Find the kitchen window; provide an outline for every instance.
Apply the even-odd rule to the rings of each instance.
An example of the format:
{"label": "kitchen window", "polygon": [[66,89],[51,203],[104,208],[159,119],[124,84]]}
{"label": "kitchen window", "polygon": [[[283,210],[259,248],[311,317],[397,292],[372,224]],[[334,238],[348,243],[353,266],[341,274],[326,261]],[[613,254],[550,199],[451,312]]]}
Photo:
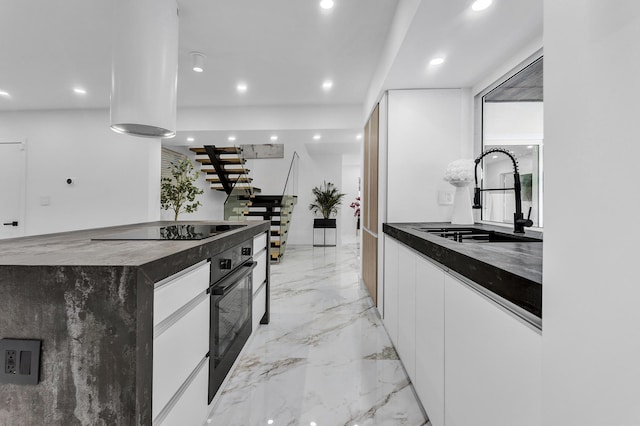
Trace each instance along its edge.
{"label": "kitchen window", "polygon": [[[480,152],[493,148],[502,148],[511,151],[518,160],[522,189],[522,210],[525,216],[531,211],[531,219],[535,227],[543,227],[543,143],[544,139],[543,124],[543,59],[540,53],[511,72],[475,97],[476,121],[479,125]],[[513,165],[507,155],[498,154],[484,156],[482,163],[482,176],[478,170],[479,185],[483,189],[513,188]],[[481,219],[488,222],[512,224],[515,207],[515,195],[513,190],[482,191]]]}

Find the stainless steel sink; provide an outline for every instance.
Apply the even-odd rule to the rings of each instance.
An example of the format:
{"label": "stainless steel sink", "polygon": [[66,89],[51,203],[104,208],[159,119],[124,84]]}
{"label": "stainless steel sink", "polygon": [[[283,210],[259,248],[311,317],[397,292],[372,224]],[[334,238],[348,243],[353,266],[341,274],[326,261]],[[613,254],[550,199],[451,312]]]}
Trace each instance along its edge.
{"label": "stainless steel sink", "polygon": [[452,227],[448,228],[438,227],[422,227],[414,229],[454,241],[462,243],[481,243],[520,242],[542,242],[542,240],[534,237],[504,233],[498,231],[469,227]]}

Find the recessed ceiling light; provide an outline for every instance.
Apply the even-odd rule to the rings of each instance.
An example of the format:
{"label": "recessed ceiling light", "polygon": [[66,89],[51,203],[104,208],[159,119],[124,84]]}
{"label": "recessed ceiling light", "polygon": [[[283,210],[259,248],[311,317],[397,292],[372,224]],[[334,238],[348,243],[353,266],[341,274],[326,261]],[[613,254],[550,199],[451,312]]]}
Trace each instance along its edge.
{"label": "recessed ceiling light", "polygon": [[275,141],[278,140],[278,136],[276,135],[272,135],[270,138],[271,141]]}
{"label": "recessed ceiling light", "polygon": [[495,159],[499,157],[497,155],[493,155],[492,158]]}
{"label": "recessed ceiling light", "polygon": [[527,149],[532,149],[533,147],[533,145],[529,145],[528,144]]}
{"label": "recessed ceiling light", "polygon": [[0,96],[5,97],[10,97],[10,94],[8,92],[1,90],[0,91]]}
{"label": "recessed ceiling light", "polygon": [[193,142],[196,140],[192,137],[187,137],[187,142]]}
{"label": "recessed ceiling light", "polygon": [[191,52],[190,54],[192,58],[192,71],[200,73],[204,71],[204,63],[205,55],[199,52]]}
{"label": "recessed ceiling light", "polygon": [[471,6],[474,11],[479,11],[483,10],[487,8],[492,4],[492,0],[476,0]]}
{"label": "recessed ceiling light", "polygon": [[333,84],[334,83],[330,80],[327,80],[323,82],[322,87],[325,91],[330,90],[332,88]]}
{"label": "recessed ceiling light", "polygon": [[227,138],[229,139],[227,140],[232,142],[236,140],[236,137],[234,136],[230,136]]}
{"label": "recessed ceiling light", "polygon": [[356,137],[357,141],[358,140],[362,139],[362,134],[357,134]]}
{"label": "recessed ceiling light", "polygon": [[321,0],[320,5],[323,9],[330,9],[334,7],[334,1],[332,0]]}
{"label": "recessed ceiling light", "polygon": [[84,89],[79,87],[72,88],[74,89],[72,90],[77,94],[84,95],[88,92]]}
{"label": "recessed ceiling light", "polygon": [[239,83],[236,88],[239,93],[244,93],[247,91],[248,87],[246,83]]}
{"label": "recessed ceiling light", "polygon": [[274,423],[275,422],[271,419],[269,419],[267,423],[270,425]]}
{"label": "recessed ceiling light", "polygon": [[321,139],[321,135],[319,134],[315,134],[313,137],[314,140],[319,140]]}
{"label": "recessed ceiling light", "polygon": [[435,57],[437,58],[433,58],[429,63],[431,65],[440,65],[444,63],[445,61],[446,60],[442,57]]}

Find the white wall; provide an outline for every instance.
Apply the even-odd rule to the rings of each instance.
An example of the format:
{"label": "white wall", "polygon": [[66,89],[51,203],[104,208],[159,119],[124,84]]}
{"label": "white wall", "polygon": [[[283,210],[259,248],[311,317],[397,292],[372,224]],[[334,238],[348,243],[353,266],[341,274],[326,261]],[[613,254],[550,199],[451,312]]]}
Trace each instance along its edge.
{"label": "white wall", "polygon": [[362,168],[362,156],[358,155],[356,159],[351,156],[343,156],[342,163],[342,181],[341,192],[345,194],[340,212],[342,227],[339,229],[343,243],[353,243],[357,242],[359,238],[356,233],[357,218],[354,216],[355,210],[349,206],[354,202],[359,195],[358,186]]}
{"label": "white wall", "polygon": [[388,133],[387,222],[400,222],[451,221],[452,206],[442,206],[438,204],[438,190],[452,191],[453,187],[442,179],[448,164],[468,153],[470,144],[469,137],[470,110],[468,92],[460,89],[425,89],[421,90],[394,90],[388,92]]}
{"label": "white wall", "polygon": [[363,107],[363,118],[362,122],[366,123],[377,102],[382,98],[385,81],[394,63],[412,23],[415,15],[420,5],[421,0],[399,0],[390,28],[375,71],[372,78]]}
{"label": "white wall", "polygon": [[178,109],[177,124],[178,131],[187,130],[231,130],[235,131],[254,130],[310,129],[314,130],[327,129],[351,129],[361,127],[361,105],[333,105],[331,106],[264,106],[183,108]]}
{"label": "white wall", "polygon": [[638,104],[640,65],[640,3],[635,0],[622,0],[614,2],[586,2],[579,0],[545,0],[545,17],[545,220],[543,316],[543,425],[605,425],[628,426],[640,424],[640,290],[638,268],[638,245],[640,230],[636,223],[640,205],[637,176],[640,153],[638,138]]}
{"label": "white wall", "polygon": [[[18,138],[27,140],[26,222],[26,235],[38,234],[157,220],[159,216],[160,140],[133,137],[117,134],[109,129],[109,110],[80,110],[72,111],[0,112],[0,139]],[[41,206],[41,197],[49,197],[51,205]],[[74,185],[66,184],[67,177],[75,177]]]}

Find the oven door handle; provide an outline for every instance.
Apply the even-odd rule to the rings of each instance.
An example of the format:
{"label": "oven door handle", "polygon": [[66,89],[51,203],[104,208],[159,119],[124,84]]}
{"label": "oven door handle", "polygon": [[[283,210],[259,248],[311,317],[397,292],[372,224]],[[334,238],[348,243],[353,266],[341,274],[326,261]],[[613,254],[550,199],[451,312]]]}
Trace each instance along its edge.
{"label": "oven door handle", "polygon": [[236,287],[245,277],[251,273],[253,269],[257,266],[257,262],[251,261],[245,263],[239,267],[233,272],[214,285],[207,290],[213,295],[218,296],[223,296],[229,291]]}

